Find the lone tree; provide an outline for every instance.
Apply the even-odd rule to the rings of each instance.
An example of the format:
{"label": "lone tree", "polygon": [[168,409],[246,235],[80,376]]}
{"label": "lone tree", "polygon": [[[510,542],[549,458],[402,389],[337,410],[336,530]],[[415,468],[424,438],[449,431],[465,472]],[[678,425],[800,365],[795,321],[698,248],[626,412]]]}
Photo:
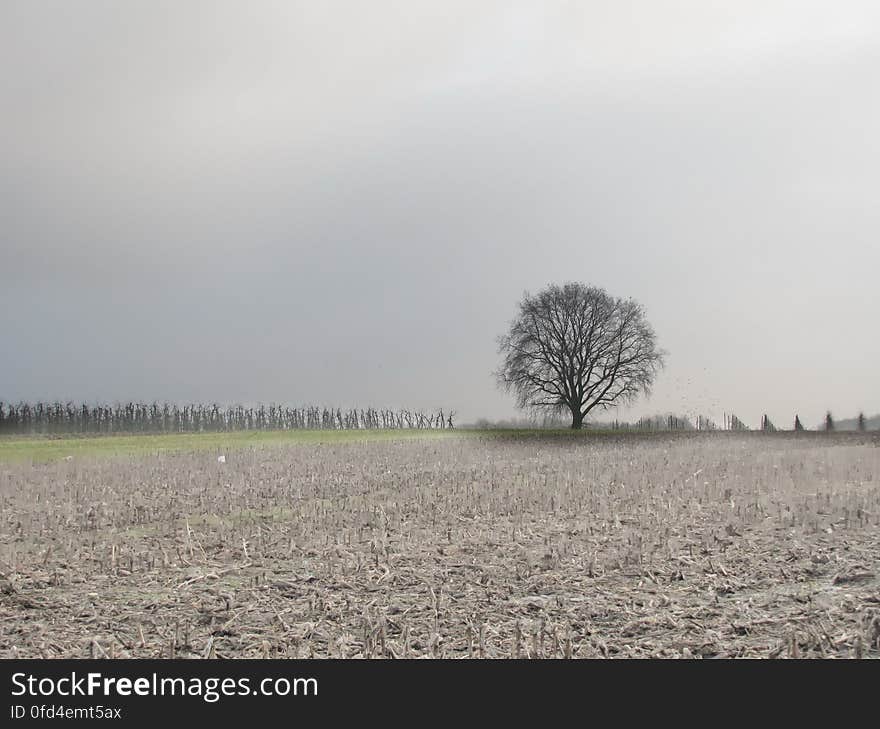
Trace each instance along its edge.
{"label": "lone tree", "polygon": [[656,375],[663,365],[665,352],[657,348],[655,333],[645,317],[643,308],[635,301],[612,297],[605,290],[578,283],[568,283],[562,286],[551,285],[536,295],[525,294],[508,332],[499,338],[499,351],[504,357],[503,364],[496,373],[501,386],[516,395],[518,407],[533,410],[570,411],[573,429],[581,429],[586,416],[595,408],[603,409],[635,399],[641,393],[648,393]]}

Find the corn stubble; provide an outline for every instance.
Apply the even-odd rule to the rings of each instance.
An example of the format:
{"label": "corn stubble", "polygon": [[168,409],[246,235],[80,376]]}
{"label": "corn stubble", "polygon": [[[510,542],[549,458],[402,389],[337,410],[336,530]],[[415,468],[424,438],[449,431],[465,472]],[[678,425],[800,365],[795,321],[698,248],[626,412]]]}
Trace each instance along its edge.
{"label": "corn stubble", "polygon": [[228,454],[224,464],[212,452],[0,465],[0,657],[189,658],[330,657],[337,658],[880,657],[880,450],[875,439],[837,434],[819,440],[760,434],[694,434],[603,439],[476,437],[255,448]]}

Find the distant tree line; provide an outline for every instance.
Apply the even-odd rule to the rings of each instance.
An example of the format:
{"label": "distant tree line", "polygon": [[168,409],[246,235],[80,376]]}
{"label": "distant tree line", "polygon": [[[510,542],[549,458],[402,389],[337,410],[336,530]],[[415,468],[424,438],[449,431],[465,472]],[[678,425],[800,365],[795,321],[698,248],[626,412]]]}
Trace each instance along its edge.
{"label": "distant tree line", "polygon": [[[604,421],[590,421],[586,427],[593,430],[636,431],[750,431],[750,427],[734,414],[725,412],[720,426],[712,419],[702,415],[692,416],[669,414],[662,414],[644,417],[632,422],[617,419]],[[489,429],[502,428],[555,429],[566,428],[568,424],[564,416],[552,413],[539,417],[501,420],[491,421],[483,417],[465,428]],[[836,423],[829,412],[823,422],[816,430],[829,432],[837,430],[880,430],[880,414],[867,419],[862,412],[855,418]],[[758,431],[768,433],[781,432],[766,414],[762,414]],[[806,430],[797,414],[794,421],[794,431],[801,432]]]}
{"label": "distant tree line", "polygon": [[[693,422],[686,416],[667,414],[641,418],[637,421],[629,422],[616,419],[607,421],[590,421],[587,428],[594,430],[651,431],[682,430],[716,430],[714,422],[702,415]],[[538,417],[500,419],[492,421],[486,418],[480,418],[471,425],[463,426],[479,429],[555,429],[569,428],[569,422],[564,415],[549,413]]]}
{"label": "distant tree line", "polygon": [[693,423],[688,417],[671,414],[667,414],[641,418],[633,423],[616,420],[607,425],[613,430],[658,431],[674,431],[683,430],[714,429],[714,424],[708,419],[701,416]]}
{"label": "distant tree line", "polygon": [[748,426],[744,423],[734,414],[730,414],[724,413],[724,419],[725,423],[724,430],[741,431],[749,430]]}
{"label": "distant tree line", "polygon": [[18,403],[0,403],[0,434],[47,434],[178,433],[262,430],[327,429],[336,430],[387,429],[445,429],[454,427],[453,413],[382,409],[347,409],[319,407],[289,407],[276,405],[247,407],[239,405],[225,407],[217,404],[191,404],[185,405],[131,402],[108,405],[95,405],[54,402]]}
{"label": "distant tree line", "polygon": [[864,432],[870,430],[880,430],[880,414],[875,415],[867,418],[863,412],[859,413],[857,417],[840,420],[835,420],[830,411],[827,412],[822,424],[817,429],[832,432],[838,430],[850,431],[853,430]]}

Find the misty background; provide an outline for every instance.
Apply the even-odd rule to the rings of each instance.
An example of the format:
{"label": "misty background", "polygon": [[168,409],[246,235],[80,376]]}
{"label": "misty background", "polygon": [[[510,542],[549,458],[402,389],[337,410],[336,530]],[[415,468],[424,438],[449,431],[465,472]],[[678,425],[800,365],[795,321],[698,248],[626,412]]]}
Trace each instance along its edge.
{"label": "misty background", "polygon": [[880,412],[878,312],[880,148],[880,5],[873,2],[418,2],[57,2],[5,0],[0,8],[0,399],[148,400],[246,402],[456,409],[458,421],[514,416],[513,399],[495,388],[496,344],[524,291],[575,279],[642,302],[669,357],[651,398],[617,414],[620,418],[671,411],[715,416],[731,411],[755,428],[764,412],[780,427],[791,427],[795,412],[812,428],[830,408],[837,418]]}

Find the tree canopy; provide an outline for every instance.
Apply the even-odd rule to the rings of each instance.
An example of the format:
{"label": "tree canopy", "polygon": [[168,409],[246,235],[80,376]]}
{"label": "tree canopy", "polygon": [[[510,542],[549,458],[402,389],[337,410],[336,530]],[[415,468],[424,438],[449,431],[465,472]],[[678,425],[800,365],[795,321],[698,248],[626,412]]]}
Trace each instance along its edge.
{"label": "tree canopy", "polygon": [[563,285],[550,285],[534,296],[526,293],[519,304],[519,310],[506,333],[499,338],[499,353],[503,355],[503,362],[496,374],[502,387],[515,394],[518,408],[534,410],[570,411],[574,430],[581,428],[587,415],[594,409],[603,409],[633,400],[641,393],[648,393],[656,375],[663,365],[665,353],[658,348],[654,331],[646,319],[643,307],[633,300],[612,297],[603,289],[579,283],[567,283]]}

